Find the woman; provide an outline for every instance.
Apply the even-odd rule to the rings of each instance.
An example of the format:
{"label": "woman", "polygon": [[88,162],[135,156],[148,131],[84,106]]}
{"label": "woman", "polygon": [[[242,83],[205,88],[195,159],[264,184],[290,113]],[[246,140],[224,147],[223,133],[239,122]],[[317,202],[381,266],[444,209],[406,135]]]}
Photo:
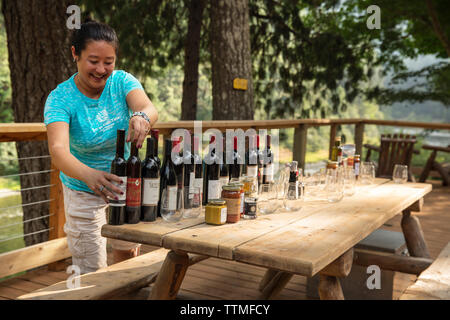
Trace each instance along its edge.
{"label": "woman", "polygon": [[[117,176],[109,173],[112,160],[115,156],[116,133],[118,129],[128,129],[127,142],[136,141],[138,148],[142,147],[145,137],[158,118],[157,112],[137,79],[130,74],[120,70],[114,71],[118,48],[118,41],[115,31],[107,25],[92,21],[82,24],[80,29],[74,31],[71,48],[73,59],[77,64],[78,72],[62,83],[50,93],[45,104],[44,119],[47,129],[49,150],[54,164],[61,172],[60,177],[63,185],[66,221],[64,228],[67,235],[68,245],[71,252],[73,265],[79,265],[81,273],[91,272],[106,266],[106,238],[100,237],[101,226],[106,223],[107,198],[116,198],[122,191],[114,183],[121,185],[121,179]],[[111,240],[115,263],[139,255],[139,244],[116,240]],[[125,158],[129,157],[129,144],[125,146]]]}

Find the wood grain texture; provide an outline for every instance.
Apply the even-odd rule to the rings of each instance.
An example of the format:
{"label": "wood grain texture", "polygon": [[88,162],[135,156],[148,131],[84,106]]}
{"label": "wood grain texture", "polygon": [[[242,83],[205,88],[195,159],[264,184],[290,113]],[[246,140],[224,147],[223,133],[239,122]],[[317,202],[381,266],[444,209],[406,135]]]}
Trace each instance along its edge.
{"label": "wood grain texture", "polygon": [[449,242],[437,258],[429,268],[422,273],[414,284],[408,288],[400,298],[402,300],[450,300],[450,244]]}
{"label": "wood grain texture", "polygon": [[319,289],[319,295],[321,300],[344,300],[344,297],[340,283],[338,278],[336,277],[324,275],[320,275]]}
{"label": "wood grain texture", "polygon": [[80,288],[72,289],[68,288],[66,280],[28,294],[18,297],[21,300],[86,300],[105,299],[119,292],[123,293],[135,290],[141,287],[145,286],[154,281],[168,252],[169,251],[162,248],[151,252],[107,267],[94,272],[79,276],[80,284]]}
{"label": "wood grain texture", "polygon": [[30,246],[20,249],[0,254],[0,278],[24,271],[41,266],[67,258],[72,257],[67,245],[67,240],[66,237],[48,241],[43,243]]}

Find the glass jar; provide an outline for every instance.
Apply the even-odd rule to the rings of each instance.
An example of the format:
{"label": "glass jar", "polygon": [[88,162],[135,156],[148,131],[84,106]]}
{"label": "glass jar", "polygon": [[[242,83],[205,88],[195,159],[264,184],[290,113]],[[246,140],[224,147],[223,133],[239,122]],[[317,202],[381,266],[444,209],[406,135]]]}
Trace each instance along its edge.
{"label": "glass jar", "polygon": [[243,219],[256,219],[257,215],[257,198],[245,198],[244,211]]}
{"label": "glass jar", "polygon": [[240,188],[240,196],[241,200],[240,205],[240,216],[243,217],[244,211],[244,202],[245,196],[244,187],[244,183],[240,182],[232,182],[228,185],[232,185],[237,186]]}
{"label": "glass jar", "polygon": [[222,199],[211,199],[207,204],[205,208],[205,222],[208,224],[217,225],[221,225],[226,223],[227,219],[227,210],[226,201]]}
{"label": "glass jar", "polygon": [[337,169],[339,164],[337,161],[328,161],[327,165],[327,169]]}
{"label": "glass jar", "polygon": [[242,182],[244,186],[244,191],[245,197],[249,197],[257,193],[257,181],[256,177],[249,176],[245,176],[242,178]]}
{"label": "glass jar", "polygon": [[241,194],[241,189],[238,185],[228,184],[222,187],[222,198],[226,201],[227,209],[227,222],[234,223],[240,220]]}

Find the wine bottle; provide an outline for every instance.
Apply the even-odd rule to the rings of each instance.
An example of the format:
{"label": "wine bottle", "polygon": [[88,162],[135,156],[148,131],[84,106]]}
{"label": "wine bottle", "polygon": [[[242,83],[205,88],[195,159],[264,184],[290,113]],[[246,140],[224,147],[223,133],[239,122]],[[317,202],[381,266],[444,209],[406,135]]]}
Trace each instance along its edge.
{"label": "wine bottle", "polygon": [[273,158],[273,154],[271,150],[271,136],[267,134],[266,145],[264,152],[263,176],[263,184],[272,183],[274,180],[274,175]]}
{"label": "wine bottle", "polygon": [[195,172],[194,185],[193,183],[194,188],[198,188],[201,192],[201,199],[203,199],[203,165],[202,160],[200,155],[199,142],[199,138],[195,136],[193,138],[192,150],[194,166],[194,174]]}
{"label": "wine bottle", "polygon": [[142,196],[141,217],[141,221],[155,221],[157,216],[157,209],[159,196],[160,180],[160,168],[158,164],[155,159],[156,149],[156,142],[154,137],[149,137],[151,138],[147,138],[147,144],[146,157],[142,166]]}
{"label": "wine bottle", "polygon": [[151,129],[150,132],[151,138],[152,136],[155,140],[155,144],[154,149],[155,150],[154,154],[154,158],[157,163],[159,168],[161,167],[161,163],[160,159],[158,155],[158,150],[159,134],[159,130],[155,129]]}
{"label": "wine bottle", "polygon": [[246,158],[247,176],[256,177],[258,177],[258,162],[259,158],[258,155],[258,151],[256,147],[256,136],[252,136],[248,138],[249,140],[249,147],[247,151]]}
{"label": "wine bottle", "polygon": [[108,223],[112,225],[122,225],[125,221],[126,190],[127,182],[127,176],[126,172],[127,168],[127,164],[124,157],[125,130],[117,130],[116,155],[112,162],[111,169],[111,173],[117,175],[123,180],[121,184],[112,183],[122,190],[123,194],[117,195],[118,200],[109,198],[109,212]]}
{"label": "wine bottle", "polygon": [[290,164],[290,169],[289,182],[297,182],[298,180],[298,162],[296,161],[292,161]]}
{"label": "wine bottle", "polygon": [[225,137],[222,137],[223,145],[222,143],[223,149],[223,156],[222,161],[223,162],[219,163],[219,176],[220,186],[220,190],[222,190],[222,186],[228,184],[229,180],[230,180],[229,173],[229,167],[227,163],[226,162],[226,158]]}
{"label": "wine bottle", "polygon": [[178,193],[178,197],[177,202],[181,200],[180,198],[182,195],[184,191],[184,168],[182,152],[181,143],[181,139],[178,137],[173,139],[173,159],[172,159],[174,166],[175,171],[177,178],[178,185],[178,189],[182,190],[183,192]]}
{"label": "wine bottle", "polygon": [[141,161],[139,158],[136,142],[131,142],[131,151],[130,156],[127,161],[127,181],[126,204],[126,215],[125,222],[130,224],[134,224],[140,222],[141,202]]}
{"label": "wine bottle", "polygon": [[260,150],[260,140],[259,133],[256,137],[257,141],[256,154],[257,152],[257,172],[258,184],[258,188],[263,182],[263,168],[264,156],[262,152]]}
{"label": "wine bottle", "polygon": [[212,199],[216,199],[220,198],[221,191],[220,186],[219,173],[220,173],[218,160],[215,152],[215,148],[211,145],[215,140],[215,136],[212,136],[210,141],[209,152],[205,159],[205,177],[204,190],[203,192],[204,196],[203,203],[205,204]]}
{"label": "wine bottle", "polygon": [[229,168],[230,180],[234,178],[234,179],[238,179],[240,178],[242,169],[241,158],[238,152],[237,143],[237,138],[235,135],[233,143],[233,150],[232,157],[233,163],[229,165]]}
{"label": "wine bottle", "polygon": [[299,198],[299,191],[298,170],[298,162],[294,161],[290,163],[289,186],[287,195],[290,200],[294,200]]}
{"label": "wine bottle", "polygon": [[161,195],[165,189],[167,197],[165,206],[171,210],[176,210],[177,200],[177,196],[178,184],[177,177],[171,155],[172,149],[172,141],[169,139],[165,139],[164,148],[164,154],[163,163],[160,172],[160,187],[158,207],[158,216],[161,216]]}
{"label": "wine bottle", "polygon": [[192,144],[191,137],[190,133],[185,135],[184,140],[183,154],[184,176],[184,208],[192,208],[193,191],[195,176],[195,171],[194,156],[192,152]]}

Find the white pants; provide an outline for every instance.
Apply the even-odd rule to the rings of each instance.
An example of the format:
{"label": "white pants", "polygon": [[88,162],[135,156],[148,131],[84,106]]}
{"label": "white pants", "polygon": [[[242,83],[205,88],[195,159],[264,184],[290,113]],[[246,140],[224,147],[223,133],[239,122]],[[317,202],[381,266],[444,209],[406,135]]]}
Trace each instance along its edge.
{"label": "white pants", "polygon": [[[106,249],[107,239],[101,236],[101,227],[107,223],[107,210],[108,206],[101,197],[85,192],[73,190],[63,185],[65,213],[66,222],[64,226],[64,230],[67,236],[68,245],[69,249],[72,254],[72,264],[77,265],[80,269],[81,274],[92,272],[107,266],[107,254]],[[113,249],[120,250],[129,250],[137,248],[141,244],[113,239],[109,239]]]}

